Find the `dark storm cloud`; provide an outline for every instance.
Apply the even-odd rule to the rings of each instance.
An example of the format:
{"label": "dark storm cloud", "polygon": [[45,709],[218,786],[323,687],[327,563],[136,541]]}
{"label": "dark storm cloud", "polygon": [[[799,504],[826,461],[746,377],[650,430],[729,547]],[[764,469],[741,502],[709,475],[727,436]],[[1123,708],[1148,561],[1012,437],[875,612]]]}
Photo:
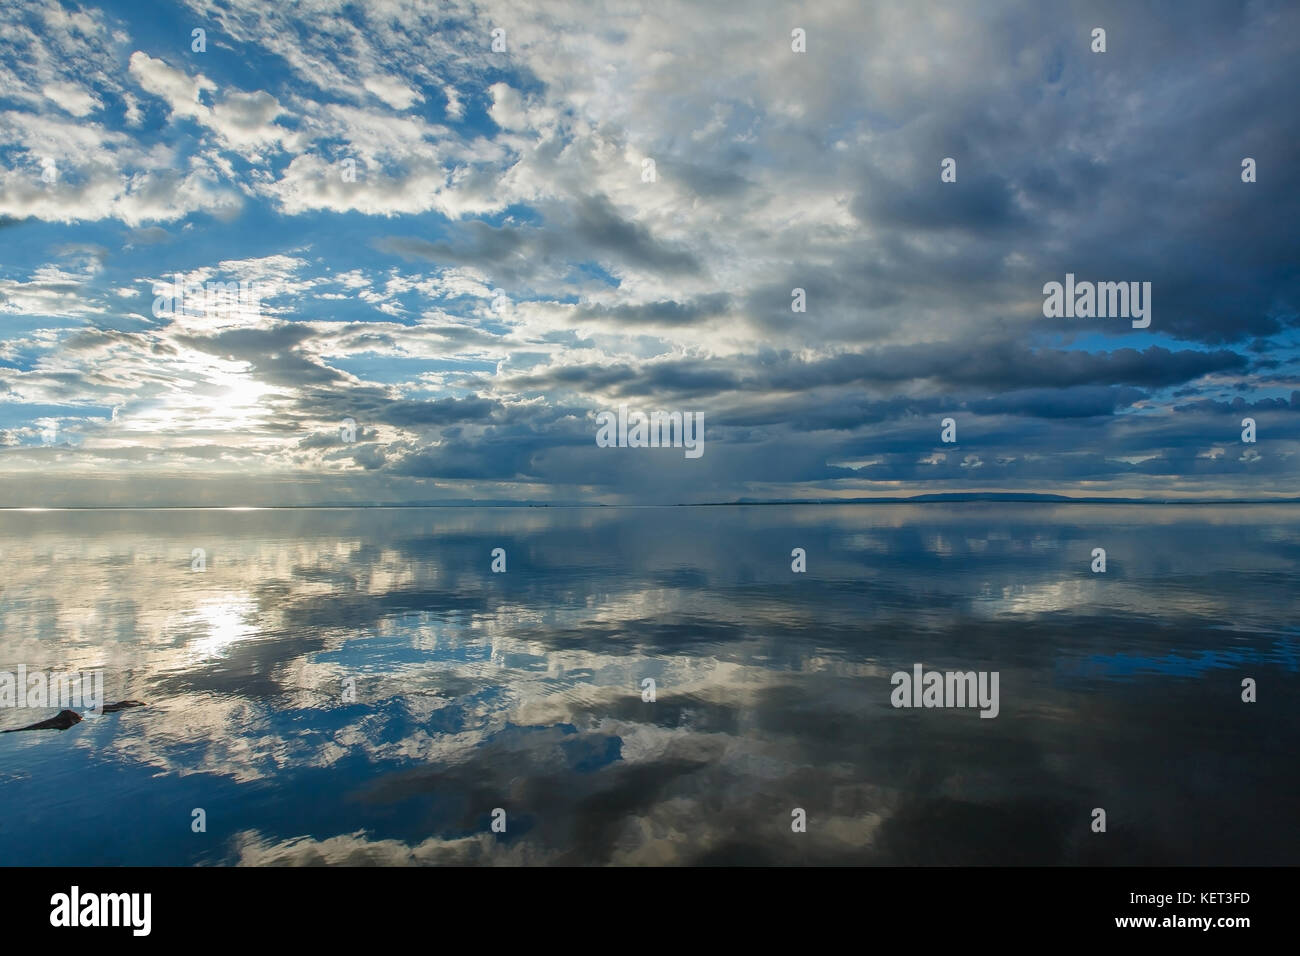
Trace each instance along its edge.
{"label": "dark storm cloud", "polygon": [[314,330],[305,325],[286,323],[269,329],[237,328],[205,336],[182,334],[175,336],[175,342],[220,357],[249,363],[261,379],[272,384],[293,387],[329,385],[344,382],[345,376],[302,352],[298,347],[315,336]]}
{"label": "dark storm cloud", "polygon": [[[1154,283],[1155,327],[1167,335],[1219,346],[1295,328],[1300,301],[1300,189],[1300,116],[1269,106],[1295,79],[1294,41],[1277,31],[1296,27],[1295,9],[1266,3],[1247,13],[1220,5],[1081,8],[1062,18],[1018,4],[995,5],[961,62],[984,74],[985,82],[943,91],[918,83],[897,126],[878,131],[879,150],[862,164],[850,209],[874,235],[841,270],[838,282],[791,273],[789,286],[807,286],[823,309],[858,300],[869,311],[853,273],[891,261],[890,278],[871,277],[877,295],[912,285],[909,300],[942,295],[943,288],[962,288],[977,302],[986,288],[1019,282],[1024,299],[1040,299],[1041,284],[1072,272],[1082,279],[1137,279]],[[752,298],[760,324],[774,330],[791,319],[777,286]],[[986,252],[984,280],[958,275],[952,267],[977,249]],[[1110,51],[1092,55],[1087,46],[1091,27],[1105,23]],[[1247,185],[1240,180],[1241,160],[1248,155],[1270,173]],[[940,182],[940,159],[956,159],[957,182]],[[941,233],[943,243],[917,245],[914,240]],[[1191,64],[1215,67],[1193,80]],[[910,250],[894,243],[900,235],[914,241]]]}
{"label": "dark storm cloud", "polygon": [[511,480],[528,477],[531,473],[531,460],[534,449],[512,438],[495,438],[470,442],[454,440],[403,455],[392,463],[389,469],[394,475],[427,478],[497,480]]}
{"label": "dark storm cloud", "polygon": [[806,360],[788,353],[762,352],[756,361],[684,359],[632,365],[598,366],[567,365],[509,379],[510,387],[525,389],[567,388],[594,391],[608,390],[615,396],[699,396],[725,391],[790,392],[844,385],[893,386],[914,381],[933,381],[942,387],[1013,391],[1097,385],[1161,387],[1178,384],[1215,372],[1244,370],[1247,359],[1232,351],[1203,352],[1191,349],[1174,352],[1159,346],[1099,353],[1028,348],[1010,345],[971,351],[969,347],[948,343],[886,348],[867,353],[849,353],[824,359]]}
{"label": "dark storm cloud", "polygon": [[376,249],[410,259],[426,260],[442,264],[470,265],[488,270],[503,281],[517,282],[534,275],[545,264],[592,260],[667,275],[699,275],[704,269],[691,251],[657,240],[646,226],[623,217],[603,194],[578,198],[570,206],[551,206],[544,227],[503,225],[496,227],[475,221],[456,228],[452,239],[432,241],[414,237],[389,236],[375,240]]}
{"label": "dark storm cloud", "polygon": [[701,265],[690,252],[674,248],[655,239],[645,227],[621,217],[606,197],[598,195],[584,198],[576,204],[574,228],[577,235],[586,241],[593,250],[602,253],[613,253],[630,264],[668,275],[688,274],[693,275],[702,272]]}
{"label": "dark storm cloud", "polygon": [[868,224],[908,230],[931,230],[958,229],[983,236],[1016,227],[1027,232],[1028,221],[1016,206],[1011,186],[1000,177],[985,174],[959,179],[957,183],[941,184],[936,175],[921,174],[919,169],[915,175],[904,181],[888,180],[873,171],[867,174],[868,183],[851,204],[854,214]]}
{"label": "dark storm cloud", "polygon": [[356,420],[359,440],[373,434],[373,426],[381,424],[402,428],[416,429],[426,426],[442,426],[469,423],[486,423],[496,420],[507,420],[507,414],[500,402],[471,394],[463,398],[455,398],[420,400],[397,398],[387,390],[373,386],[354,386],[350,388],[314,388],[301,391],[294,405],[300,421],[321,420],[336,421],[348,416]]}
{"label": "dark storm cloud", "polygon": [[502,408],[498,402],[473,396],[462,399],[446,399],[426,401],[413,401],[407,400],[388,402],[374,411],[376,420],[399,426],[426,425],[443,425],[457,423],[489,421]]}
{"label": "dark storm cloud", "polygon": [[850,354],[812,362],[790,361],[787,367],[762,379],[767,388],[794,390],[828,384],[896,382],[929,378],[947,385],[1009,390],[1039,387],[1114,384],[1161,386],[1181,383],[1211,372],[1245,368],[1246,361],[1234,352],[1222,350],[1211,353],[1189,350],[1173,352],[1155,345],[1141,351],[1129,348],[1099,353],[1045,349],[1035,350],[1011,344],[973,350],[956,342],[882,349],[866,354]]}
{"label": "dark storm cloud", "polygon": [[1175,412],[1220,412],[1229,413],[1278,410],[1300,411],[1300,392],[1292,392],[1290,399],[1278,398],[1262,398],[1252,401],[1239,397],[1230,402],[1210,400],[1205,400],[1174,406]]}
{"label": "dark storm cloud", "polygon": [[746,154],[731,150],[726,156],[720,158],[720,165],[714,166],[692,163],[675,163],[665,172],[678,178],[697,194],[710,197],[739,198],[755,184],[736,171],[734,166],[747,160]]}
{"label": "dark storm cloud", "polygon": [[534,390],[569,389],[586,392],[608,391],[614,397],[709,395],[741,388],[743,383],[736,373],[720,365],[695,359],[636,365],[624,363],[605,366],[588,366],[568,365],[555,367],[536,374],[518,375],[507,381],[507,386],[525,391]]}
{"label": "dark storm cloud", "polygon": [[575,310],[575,316],[584,319],[611,319],[616,325],[685,326],[726,313],[732,300],[725,292],[701,297],[687,302],[665,300],[635,305],[601,306],[584,306]]}
{"label": "dark storm cloud", "polygon": [[1128,387],[1083,386],[1074,388],[1052,389],[1032,389],[1019,392],[1011,392],[992,398],[970,402],[968,408],[979,415],[1013,414],[1043,418],[1077,418],[1110,415],[1147,397],[1144,390]]}

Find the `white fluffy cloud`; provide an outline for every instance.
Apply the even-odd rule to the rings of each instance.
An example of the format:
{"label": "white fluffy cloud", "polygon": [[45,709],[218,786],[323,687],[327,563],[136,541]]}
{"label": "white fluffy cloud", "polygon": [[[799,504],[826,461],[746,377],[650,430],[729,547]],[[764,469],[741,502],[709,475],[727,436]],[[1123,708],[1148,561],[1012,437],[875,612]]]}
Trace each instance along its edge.
{"label": "white fluffy cloud", "polygon": [[201,118],[208,116],[209,108],[201,102],[201,95],[206,91],[214,91],[217,85],[202,75],[193,77],[161,60],[137,50],[130,56],[129,71],[145,91],[162,98],[167,102],[173,115]]}

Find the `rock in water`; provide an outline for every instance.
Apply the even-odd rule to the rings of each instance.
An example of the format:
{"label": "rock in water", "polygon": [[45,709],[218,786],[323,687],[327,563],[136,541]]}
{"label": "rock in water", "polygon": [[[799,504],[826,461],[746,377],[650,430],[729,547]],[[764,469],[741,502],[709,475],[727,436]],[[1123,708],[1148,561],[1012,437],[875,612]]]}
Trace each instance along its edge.
{"label": "rock in water", "polygon": [[64,730],[82,721],[82,717],[74,711],[65,709],[59,712],[55,717],[20,728],[12,728],[2,732],[5,733],[46,729],[53,729]]}
{"label": "rock in water", "polygon": [[[74,711],[65,709],[52,718],[20,728],[12,728],[1,732],[4,733],[48,729],[64,730],[82,721],[82,717]],[[143,702],[132,700],[128,700],[105,705],[102,709],[102,713],[111,713],[132,707],[145,706]]]}
{"label": "rock in water", "polygon": [[102,713],[110,713],[131,707],[146,706],[143,702],[132,700],[127,700],[111,704],[105,705],[102,709]]}

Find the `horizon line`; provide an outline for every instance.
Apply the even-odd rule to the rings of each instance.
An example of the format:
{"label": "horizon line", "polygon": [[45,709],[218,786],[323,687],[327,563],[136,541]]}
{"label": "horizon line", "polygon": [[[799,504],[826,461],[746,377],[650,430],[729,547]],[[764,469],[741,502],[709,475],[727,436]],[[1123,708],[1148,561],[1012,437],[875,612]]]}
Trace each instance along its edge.
{"label": "horizon line", "polygon": [[475,500],[459,499],[441,502],[260,505],[88,505],[2,506],[0,512],[126,511],[224,511],[229,512],[283,510],[391,510],[445,508],[562,508],[566,509],[605,508],[623,509],[646,508],[894,504],[974,504],[991,503],[1014,504],[1209,505],[1261,505],[1300,504],[1300,497],[1244,498],[1167,498],[1077,497],[1039,493],[932,493],[912,496],[804,499],[767,499],[646,504]]}

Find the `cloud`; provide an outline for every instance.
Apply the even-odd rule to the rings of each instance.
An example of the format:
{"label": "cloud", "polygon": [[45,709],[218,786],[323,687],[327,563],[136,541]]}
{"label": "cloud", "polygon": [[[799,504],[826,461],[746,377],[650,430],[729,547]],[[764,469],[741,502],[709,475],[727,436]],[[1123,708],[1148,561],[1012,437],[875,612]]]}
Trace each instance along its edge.
{"label": "cloud", "polygon": [[201,103],[200,98],[205,91],[214,91],[218,86],[201,74],[194,77],[138,50],[131,54],[128,66],[130,73],[145,91],[166,100],[173,116],[204,118],[209,115],[209,108]]}
{"label": "cloud", "polygon": [[[0,375],[7,474],[138,474],[142,490],[245,471],[248,481],[335,479],[397,495],[433,481],[441,494],[670,501],[966,488],[1281,490],[1300,459],[1293,394],[1300,390],[1300,280],[1293,241],[1300,118],[1274,106],[1294,84],[1299,13],[1287,4],[1114,6],[1105,13],[1111,42],[1141,57],[1090,53],[1091,14],[1002,0],[961,8],[831,1],[800,13],[809,52],[789,50],[790,12],[776,3],[706,10],[676,1],[641,9],[527,8],[504,2],[366,6],[345,17],[245,0],[197,1],[190,9],[238,57],[194,56],[155,37],[189,32],[173,12],[148,25],[133,11],[11,5],[0,12],[0,220],[11,252],[0,272]],[[698,461],[608,453],[593,444],[595,412],[622,403],[705,414],[708,452]],[[1151,281],[1152,326],[1138,331],[1122,320],[1044,318],[1041,287],[1069,273],[1093,281]],[[256,283],[261,308],[221,316],[152,315],[152,283],[174,277]],[[43,419],[59,419],[80,442],[42,450],[31,439]],[[349,414],[365,433],[350,449],[324,441]],[[1245,414],[1258,418],[1261,438],[1249,455],[1234,450]],[[960,448],[936,444],[939,419],[957,417]],[[491,28],[507,23],[508,53],[490,51]],[[1258,182],[1241,182],[1242,157],[1258,160]],[[941,160],[956,159],[956,182],[941,181]]]}
{"label": "cloud", "polygon": [[516,130],[524,128],[527,122],[522,99],[518,91],[503,83],[499,82],[491,85],[488,91],[492,98],[492,104],[487,112],[496,124],[506,130]]}
{"label": "cloud", "polygon": [[102,108],[102,104],[94,95],[78,86],[67,83],[51,83],[42,88],[43,95],[69,114],[78,117],[83,117],[95,110]]}
{"label": "cloud", "polygon": [[398,80],[385,76],[373,76],[366,79],[363,87],[392,108],[398,110],[406,110],[416,103],[423,102],[424,98],[420,93]]}

